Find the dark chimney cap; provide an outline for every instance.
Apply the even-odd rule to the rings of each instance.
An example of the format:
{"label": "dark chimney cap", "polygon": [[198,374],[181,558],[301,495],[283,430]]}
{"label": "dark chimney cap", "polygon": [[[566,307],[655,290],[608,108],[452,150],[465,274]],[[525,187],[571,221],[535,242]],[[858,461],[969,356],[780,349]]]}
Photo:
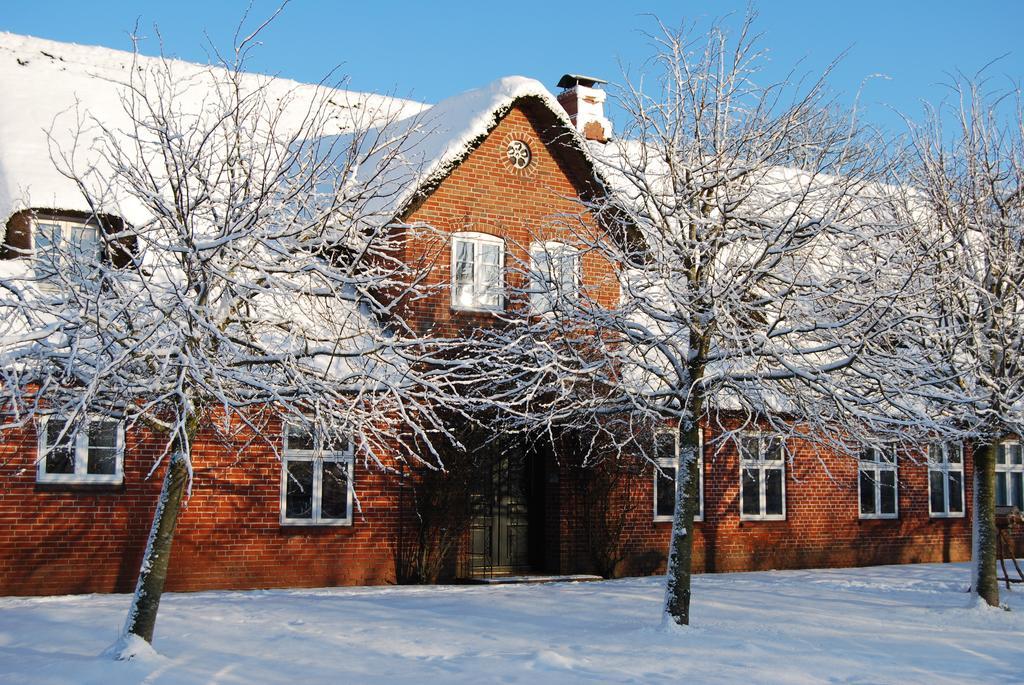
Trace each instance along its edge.
{"label": "dark chimney cap", "polygon": [[608,81],[599,78],[576,74],[564,74],[557,84],[558,88],[569,89],[579,85],[586,87],[594,87],[595,84],[606,84]]}

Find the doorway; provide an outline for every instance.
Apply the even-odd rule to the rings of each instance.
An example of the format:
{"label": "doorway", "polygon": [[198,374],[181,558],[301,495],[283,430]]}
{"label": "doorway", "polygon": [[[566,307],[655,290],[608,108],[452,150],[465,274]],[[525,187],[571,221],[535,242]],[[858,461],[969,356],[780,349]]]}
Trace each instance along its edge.
{"label": "doorway", "polygon": [[538,524],[543,511],[542,480],[537,460],[529,457],[523,450],[494,456],[487,474],[471,497],[471,513],[473,518],[470,529],[469,574],[474,577],[498,575],[518,575],[538,570],[537,556],[542,526]]}

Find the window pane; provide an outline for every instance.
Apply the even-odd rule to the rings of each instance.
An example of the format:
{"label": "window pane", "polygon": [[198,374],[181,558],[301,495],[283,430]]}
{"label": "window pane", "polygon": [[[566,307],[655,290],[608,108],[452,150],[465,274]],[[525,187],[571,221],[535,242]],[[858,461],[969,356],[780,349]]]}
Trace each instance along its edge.
{"label": "window pane", "polygon": [[875,499],[875,488],[874,471],[862,470],[859,472],[860,490],[860,513],[863,515],[873,515],[877,513]]}
{"label": "window pane", "polygon": [[58,420],[50,419],[46,421],[46,440],[47,454],[45,460],[45,472],[53,474],[69,474],[74,473],[75,458],[74,437],[70,430],[61,440],[60,434],[65,428],[66,422]]}
{"label": "window pane", "polygon": [[949,462],[951,463],[958,464],[962,463],[962,452],[963,448],[962,443],[958,443],[949,445],[947,453]]}
{"label": "window pane", "polygon": [[[466,241],[457,241],[455,245],[455,254],[454,277],[457,290],[467,288],[471,288],[474,280],[474,244]],[[463,304],[463,299],[466,295],[465,292],[457,295],[457,301]]]}
{"label": "window pane", "polygon": [[1010,503],[1020,509],[1024,510],[1024,473],[1018,472],[1014,472],[1010,474],[1011,478],[1011,496]]}
{"label": "window pane", "polygon": [[91,421],[88,425],[88,445],[91,447],[117,448],[118,423],[114,421]]}
{"label": "window pane", "polygon": [[344,462],[335,462],[323,461],[321,509],[321,517],[327,519],[343,519],[348,517],[348,464]]}
{"label": "window pane", "polygon": [[963,513],[963,473],[959,471],[953,471],[949,473],[949,513]]}
{"label": "window pane", "polygon": [[300,426],[288,425],[286,435],[287,438],[286,451],[313,451],[315,446],[312,432],[309,430]]}
{"label": "window pane", "polygon": [[745,436],[740,438],[739,447],[741,459],[746,460],[757,460],[759,455],[759,439],[755,436]]}
{"label": "window pane", "polygon": [[758,469],[743,469],[741,486],[742,494],[741,492],[742,513],[748,515],[761,515],[759,494],[760,480]]}
{"label": "window pane", "polygon": [[781,515],[783,512],[783,473],[781,469],[765,469],[766,515]]}
{"label": "window pane", "polygon": [[765,461],[781,461],[783,457],[782,442],[779,438],[771,438],[765,442],[765,452],[764,457]]}
{"label": "window pane", "polygon": [[655,438],[656,458],[661,459],[667,459],[674,463],[676,462],[675,435],[670,433],[658,433]]}
{"label": "window pane", "polygon": [[89,474],[112,475],[117,474],[117,451],[112,449],[102,448],[93,448],[89,447],[87,458],[87,471]]}
{"label": "window pane", "polygon": [[891,470],[879,471],[878,475],[880,482],[880,514],[896,514],[896,499],[895,472]]}
{"label": "window pane", "polygon": [[554,276],[557,280],[559,292],[562,297],[575,297],[577,286],[577,272],[578,256],[575,251],[563,246],[555,262],[556,272]]}
{"label": "window pane", "polygon": [[1007,489],[1008,474],[1004,472],[1002,473],[996,473],[996,506],[1007,506],[1008,500],[1008,487]]}
{"label": "window pane", "polygon": [[87,432],[88,441],[87,454],[87,473],[92,474],[112,475],[117,473],[117,454],[119,423],[115,421],[107,421],[102,420],[89,422]]}
{"label": "window pane", "polygon": [[997,445],[996,460],[997,464],[1006,464],[1006,445],[1002,444]]}
{"label": "window pane", "polygon": [[470,284],[461,284],[456,286],[453,300],[455,304],[465,307],[472,307],[474,304],[474,287]]}
{"label": "window pane", "polygon": [[286,518],[299,519],[308,519],[312,517],[312,508],[313,462],[309,460],[287,460],[286,465]]}
{"label": "window pane", "polygon": [[324,451],[331,453],[347,453],[351,447],[350,440],[344,436],[333,436],[324,436]]}
{"label": "window pane", "polygon": [[474,265],[472,261],[465,262],[459,261],[456,266],[456,283],[460,285],[470,285],[473,283]]}
{"label": "window pane", "polygon": [[1022,449],[1020,443],[1016,444],[1010,445],[1008,450],[1009,454],[1009,462],[1012,464],[1022,464]]}
{"label": "window pane", "polygon": [[83,226],[74,226],[70,234],[71,248],[76,256],[80,258],[96,259],[99,255],[99,249],[100,245],[97,229],[93,226]]}
{"label": "window pane", "polygon": [[656,478],[655,507],[655,514],[658,516],[673,516],[675,505],[676,469],[669,467],[661,467],[661,473],[658,473]]}
{"label": "window pane", "polygon": [[476,300],[476,305],[483,307],[495,308],[499,306],[501,302],[501,291],[491,288],[479,294]]}
{"label": "window pane", "polygon": [[459,263],[467,263],[471,264],[474,260],[474,245],[472,242],[463,240],[457,240],[455,246],[456,261]]}
{"label": "window pane", "polygon": [[945,502],[945,491],[946,477],[944,472],[937,470],[929,470],[930,492],[930,509],[931,513],[938,514],[946,513]]}
{"label": "window pane", "polygon": [[482,303],[488,306],[496,306],[500,301],[503,286],[500,267],[495,264],[485,264],[480,266],[480,286],[483,290],[478,294],[487,301]]}
{"label": "window pane", "polygon": [[500,265],[501,246],[493,243],[483,243],[479,245],[480,261],[481,265],[496,267]]}
{"label": "window pane", "polygon": [[62,241],[62,230],[60,224],[51,224],[44,223],[36,225],[34,244],[36,258],[44,273],[51,274],[55,272],[59,259],[60,248]]}
{"label": "window pane", "polygon": [[877,451],[873,448],[865,448],[861,453],[860,460],[863,461],[873,462],[877,460]]}
{"label": "window pane", "polygon": [[548,283],[549,267],[547,255],[542,246],[534,245],[531,251],[532,264],[529,276],[530,286],[530,291],[533,296],[534,304],[535,308],[542,310],[547,310],[547,298],[543,296],[549,291]]}

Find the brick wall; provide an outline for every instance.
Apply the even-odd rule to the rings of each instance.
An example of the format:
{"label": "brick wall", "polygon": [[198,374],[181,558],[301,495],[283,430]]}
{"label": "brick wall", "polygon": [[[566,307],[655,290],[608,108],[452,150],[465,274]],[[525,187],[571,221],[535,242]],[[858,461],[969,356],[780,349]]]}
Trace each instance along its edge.
{"label": "brick wall", "polygon": [[[174,591],[395,582],[394,547],[399,534],[412,527],[411,512],[402,511],[399,480],[356,462],[355,484],[359,505],[352,526],[290,527],[279,525],[280,464],[269,446],[250,442],[243,431],[224,440],[208,430],[196,440],[194,489],[180,517],[167,588]],[[900,467],[899,520],[863,521],[857,517],[856,462],[825,458],[831,476],[806,446],[797,446],[796,466],[787,468],[787,518],[778,522],[740,522],[738,513],[739,467],[734,449],[707,456],[705,468],[705,520],[695,528],[696,566],[709,571],[965,559],[969,554],[968,519],[929,519],[925,466]],[[116,487],[41,486],[35,482],[36,437],[32,428],[0,435],[0,595],[132,591],[163,471],[147,477],[158,454],[159,439],[141,430],[127,435],[124,483]],[[581,189],[580,172],[568,155],[549,151],[544,143],[550,137],[529,107],[516,107],[460,166],[406,218],[435,226],[443,235],[411,242],[407,259],[439,257],[430,282],[441,285],[450,279],[448,233],[475,230],[506,239],[507,265],[526,260],[531,240],[566,237],[557,215],[578,213],[579,207],[572,199]],[[586,477],[566,464],[556,464],[548,475],[545,508],[558,514],[545,522],[545,564],[559,571],[589,570],[593,565],[585,532],[592,523],[581,516],[580,479]],[[617,574],[651,573],[663,563],[671,524],[652,522],[652,478],[648,467],[630,478],[619,498],[627,510],[622,529],[624,556]],[[439,327],[450,332],[493,323],[493,316],[453,311],[445,291],[416,305],[411,317],[422,327]],[[582,282],[607,303],[618,296],[606,264],[594,254],[584,257]],[[506,145],[512,138],[528,142],[534,155],[529,173],[510,173],[505,162]],[[593,230],[592,222],[584,218],[583,230]]]}
{"label": "brick wall", "polygon": [[[785,521],[758,521],[740,520],[740,470],[738,454],[733,442],[712,448],[711,435],[706,433],[704,476],[704,520],[694,524],[694,569],[707,572],[925,562],[965,561],[970,558],[970,512],[972,492],[970,455],[966,455],[964,499],[968,516],[961,518],[934,518],[929,515],[927,469],[923,454],[900,458],[898,470],[898,519],[859,519],[857,480],[859,463],[854,459],[817,451],[809,444],[792,440],[787,444],[794,453],[793,463],[786,463]],[[624,576],[663,570],[672,523],[653,521],[653,469],[644,465],[642,472],[623,485],[629,491],[624,500],[631,502],[625,538],[625,559],[616,572]],[[584,549],[582,538],[591,522],[577,519],[566,524],[576,540],[577,550]],[[574,560],[580,571],[585,568],[586,553],[577,551]]]}
{"label": "brick wall", "polygon": [[[175,538],[167,587],[170,591],[228,588],[254,588],[386,583],[394,580],[393,544],[402,521],[398,498],[399,480],[356,462],[354,476],[360,508],[354,512],[352,526],[290,527],[279,524],[281,465],[273,450],[240,430],[226,439],[208,430],[199,434],[193,452],[195,475],[192,494],[182,510]],[[124,483],[118,486],[37,484],[35,480],[36,431],[27,429],[7,434],[0,448],[0,461],[3,465],[0,492],[0,593],[21,595],[132,591],[161,483],[163,468],[146,478],[159,452],[159,438],[144,431],[131,431],[126,437]],[[279,435],[279,429],[271,426],[268,434]]]}

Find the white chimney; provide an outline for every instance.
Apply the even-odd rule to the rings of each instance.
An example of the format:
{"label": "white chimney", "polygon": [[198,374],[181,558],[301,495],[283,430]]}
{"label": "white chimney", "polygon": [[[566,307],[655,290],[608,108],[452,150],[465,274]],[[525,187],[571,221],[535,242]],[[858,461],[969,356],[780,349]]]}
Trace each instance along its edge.
{"label": "white chimney", "polygon": [[564,74],[556,85],[564,90],[556,97],[569,116],[576,128],[586,139],[602,142],[606,142],[611,138],[612,128],[611,123],[604,115],[604,103],[606,99],[606,92],[597,88],[598,84],[606,84],[605,80],[576,74]]}

